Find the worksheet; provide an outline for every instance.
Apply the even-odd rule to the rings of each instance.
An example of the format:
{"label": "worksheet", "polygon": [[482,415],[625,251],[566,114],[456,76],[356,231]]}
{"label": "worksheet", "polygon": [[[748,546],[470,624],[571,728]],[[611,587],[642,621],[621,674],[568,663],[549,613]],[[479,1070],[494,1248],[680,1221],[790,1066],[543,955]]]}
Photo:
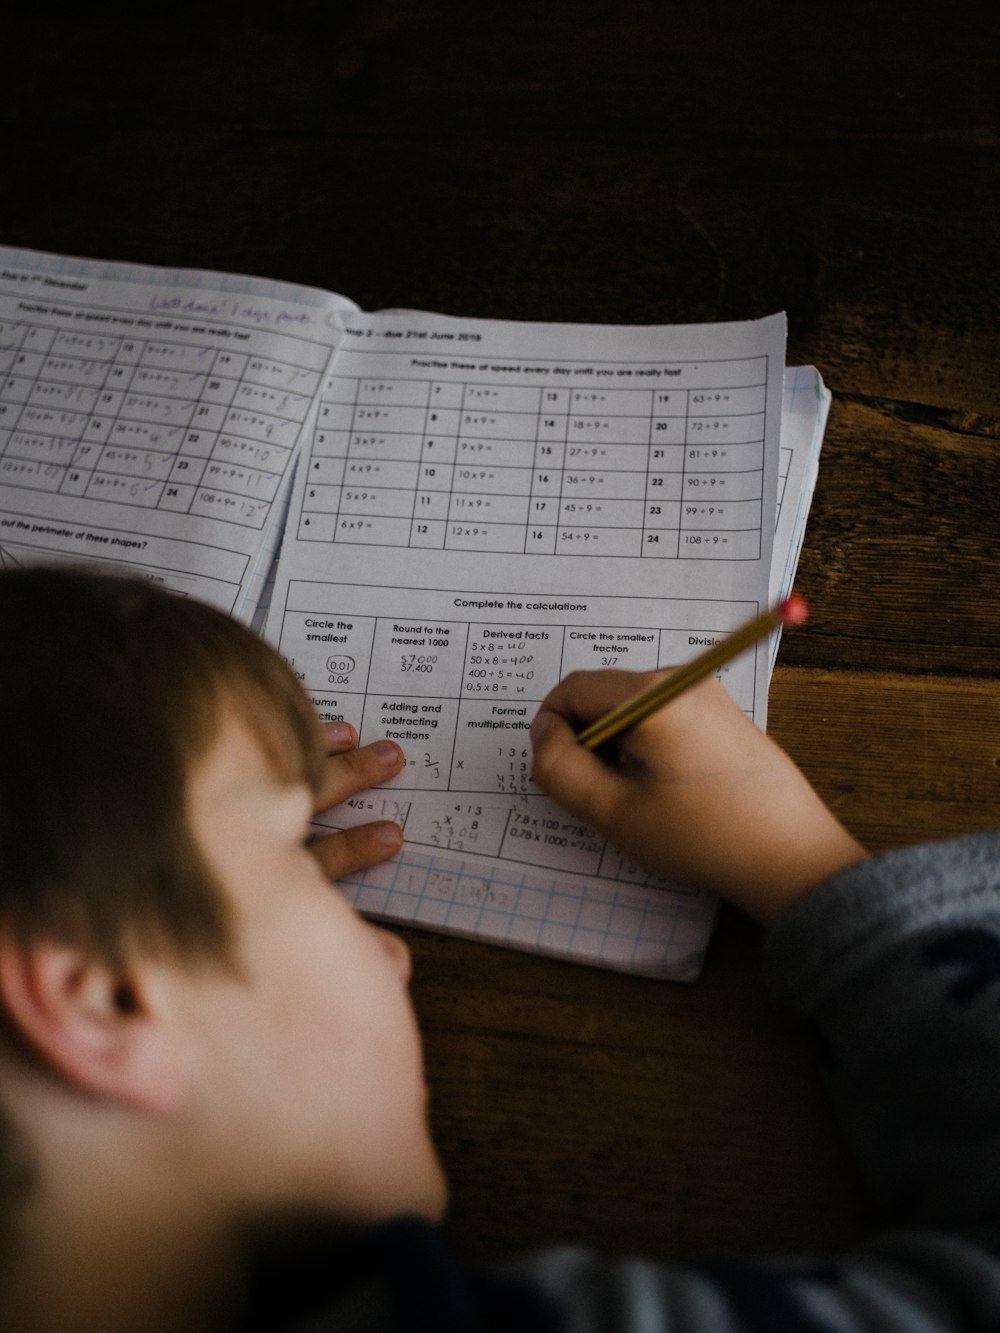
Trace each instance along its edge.
{"label": "worksheet", "polygon": [[232,275],[151,268],[0,249],[0,564],[83,559],[130,570],[251,619],[280,538],[300,438],[339,337],[333,318],[354,304],[337,295]]}
{"label": "worksheet", "polygon": [[[408,756],[405,770],[387,787],[361,795],[330,814],[331,826],[390,816],[403,824],[407,845],[400,856],[344,886],[365,912],[655,975],[692,978],[699,969],[716,907],[706,894],[654,880],[599,836],[555,807],[530,781],[529,724],[544,694],[569,670],[610,666],[649,669],[685,660],[761,609],[769,595],[776,516],[784,351],[784,317],[736,325],[630,329],[500,323],[400,312],[345,314],[342,346],[320,389],[318,411],[299,469],[265,629],[313,696],[323,718],[351,721],[365,742],[384,735],[398,740]],[[766,643],[723,668],[722,682],[750,717],[765,725],[769,663]]]}
{"label": "worksheet", "polygon": [[[0,566],[66,560],[128,570],[214,604],[268,634],[327,717],[351,720],[365,742],[387,734],[404,746],[407,768],[390,786],[360,795],[328,817],[334,827],[388,815],[407,833],[402,855],[342,886],[362,911],[618,968],[688,980],[697,975],[716,909],[707,895],[653,880],[602,838],[558,810],[531,784],[528,727],[542,697],[569,670],[613,665],[646,669],[686,660],[761,608],[795,570],[825,417],[822,383],[810,367],[784,373],[784,316],[727,325],[619,327],[486,321],[399,310],[368,314],[340,294],[238,275],[163,269],[0,249]],[[720,679],[747,714],[764,727],[774,641],[727,665]]]}

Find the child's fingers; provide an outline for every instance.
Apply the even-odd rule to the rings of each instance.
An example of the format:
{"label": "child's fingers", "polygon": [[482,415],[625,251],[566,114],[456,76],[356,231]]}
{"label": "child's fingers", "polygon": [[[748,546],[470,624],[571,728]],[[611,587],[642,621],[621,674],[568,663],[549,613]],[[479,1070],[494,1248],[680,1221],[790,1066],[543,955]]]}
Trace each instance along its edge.
{"label": "child's fingers", "polygon": [[572,672],[560,681],[549,693],[542,704],[542,708],[560,714],[578,729],[644,689],[659,673],[607,669],[601,670]]}
{"label": "child's fingers", "polygon": [[358,742],[358,733],[352,724],[342,721],[337,721],[324,724],[323,729],[327,755],[336,755],[355,748]]}
{"label": "child's fingers", "polygon": [[531,735],[534,754],[532,778],[545,792],[571,811],[599,828],[607,820],[620,797],[622,781],[597,755],[581,746],[577,741],[575,729],[565,717],[543,705],[533,722]]}
{"label": "child's fingers", "polygon": [[633,802],[636,794],[623,774],[609,765],[607,758],[580,746],[575,735],[584,726],[644,688],[660,673],[611,670],[573,672],[563,679],[546,697],[532,726],[534,757],[533,778],[544,791],[573,812],[599,828],[606,828],[624,803]]}
{"label": "child's fingers", "polygon": [[310,849],[327,875],[334,881],[382,862],[399,850],[403,842],[402,828],[389,820],[357,826],[320,837],[310,844]]}
{"label": "child's fingers", "polygon": [[383,740],[367,746],[331,755],[327,760],[324,780],[316,799],[315,810],[321,811],[341,802],[358,792],[377,785],[396,775],[404,765],[405,759],[402,750],[393,741]]}

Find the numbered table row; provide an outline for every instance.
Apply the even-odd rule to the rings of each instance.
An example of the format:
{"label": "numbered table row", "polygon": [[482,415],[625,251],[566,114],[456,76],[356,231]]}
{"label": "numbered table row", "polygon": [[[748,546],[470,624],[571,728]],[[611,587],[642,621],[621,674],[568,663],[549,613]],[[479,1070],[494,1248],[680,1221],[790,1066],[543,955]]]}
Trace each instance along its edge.
{"label": "numbered table row", "polygon": [[[576,874],[597,876],[614,882],[661,886],[665,882],[626,857],[588,826],[557,807],[538,792],[522,796],[513,809],[510,802],[497,803],[459,793],[447,796],[426,792],[408,801],[390,787],[352,797],[338,811],[338,827],[391,818],[403,825],[408,848],[423,847],[436,851],[481,854],[516,863],[547,867]],[[573,908],[579,922],[580,903]]]}
{"label": "numbered table row", "polygon": [[642,527],[600,527],[584,522],[577,524],[548,522],[545,515],[528,523],[502,523],[471,517],[463,519],[392,518],[304,513],[297,527],[300,541],[341,542],[388,547],[418,547],[504,553],[564,554],[590,556],[757,560],[760,555],[760,528],[757,524],[741,530],[711,528],[696,517],[683,518],[681,525],[661,531],[649,531],[656,520],[647,520]]}
{"label": "numbered table row", "polygon": [[196,374],[242,378],[274,388],[288,388],[313,396],[322,381],[320,372],[328,353],[319,345],[295,343],[296,361],[280,360],[251,354],[217,349],[210,345],[87,332],[24,322],[19,320],[0,320],[0,374],[25,366],[36,372],[78,382],[88,382],[94,371],[115,366],[139,366],[175,375]]}
{"label": "numbered table row", "polygon": [[[332,374],[323,383],[322,402],[332,409],[337,405],[358,410],[418,408],[426,409],[432,419],[454,409],[473,414],[502,412],[532,416],[558,414],[633,416],[647,418],[661,414],[689,413],[700,415],[762,411],[764,407],[766,363],[760,358],[733,361],[715,368],[717,383],[686,388],[650,387],[581,387],[545,385],[499,384],[494,381],[443,380],[389,376],[363,377]],[[634,375],[659,378],[659,373],[621,368],[615,377],[620,380]],[[570,375],[570,371],[556,366],[553,373]]]}
{"label": "numbered table row", "polygon": [[112,441],[105,444],[38,432],[0,430],[0,456],[157,479],[200,481],[210,459],[220,465],[250,468],[253,472],[279,477],[283,472],[292,453],[288,448],[230,436],[189,432],[183,441],[177,438],[181,432],[162,430],[162,434],[175,438],[161,439],[161,430],[144,428],[130,429],[118,422]]}
{"label": "numbered table row", "polygon": [[75,409],[12,404],[0,401],[0,428],[77,442],[84,440],[95,444],[114,442],[207,456],[213,440],[222,433],[264,444],[290,448],[296,443],[300,427],[298,422],[245,408],[190,405],[191,410],[176,414],[156,413],[147,398],[130,413],[92,412]]}
{"label": "numbered table row", "polygon": [[758,493],[750,498],[725,497],[721,491],[693,491],[682,500],[653,489],[648,499],[590,498],[538,494],[530,495],[481,494],[439,491],[412,492],[367,486],[309,487],[303,502],[303,513],[309,515],[461,519],[472,517],[503,523],[560,522],[601,527],[681,527],[682,518],[702,517],[701,527],[740,529],[761,526],[760,474],[753,474],[758,484],[747,488]]}
{"label": "numbered table row", "polygon": [[268,514],[271,498],[255,498],[234,488],[243,483],[241,479],[233,480],[232,469],[220,469],[205,481],[218,481],[218,488],[212,488],[116,475],[0,457],[0,483],[24,489],[84,497],[110,503],[173,511],[220,519],[246,527],[261,528]]}
{"label": "numbered table row", "polygon": [[146,381],[155,385],[155,392],[129,388],[111,389],[77,383],[52,382],[9,375],[0,386],[0,399],[6,404],[17,404],[53,410],[67,409],[109,417],[187,424],[195,422],[208,428],[220,428],[230,410],[250,409],[280,420],[301,424],[310,408],[308,396],[235,381],[225,387],[215,380],[206,381],[203,376],[187,377],[179,382],[186,392],[170,393],[160,381],[165,378],[157,372]]}
{"label": "numbered table row", "polygon": [[665,443],[684,444],[708,440],[737,443],[763,438],[764,413],[693,418],[682,414],[661,419],[605,416],[578,417],[571,415],[555,417],[520,414],[474,414],[459,412],[425,413],[417,409],[359,408],[321,409],[315,442],[319,453],[352,452],[355,447],[366,447],[409,450],[433,443],[437,446],[449,440],[501,445],[502,449],[557,443],[572,445],[618,448],[632,446],[647,448]]}
{"label": "numbered table row", "polygon": [[634,499],[648,497],[680,498],[693,492],[712,491],[733,499],[761,497],[763,484],[762,455],[757,447],[734,458],[732,449],[727,466],[714,467],[711,460],[701,460],[686,467],[680,461],[673,471],[656,462],[651,468],[615,470],[589,464],[577,469],[520,468],[488,465],[422,464],[381,461],[364,462],[330,459],[315,461],[308,475],[305,496],[306,503],[319,499],[316,508],[330,508],[326,494],[345,488],[367,487],[388,494],[397,493],[411,502],[415,492],[443,492],[521,496],[541,495],[570,497],[589,495],[612,499]]}
{"label": "numbered table row", "polygon": [[[457,718],[436,708],[443,701],[532,703],[532,710],[560,678],[572,670],[617,667],[635,670],[651,670],[685,661],[723,636],[724,631],[630,627],[496,625],[481,621],[429,621],[348,615],[313,614],[287,611],[281,633],[281,649],[304,684],[332,716],[342,716],[375,739],[391,716]],[[748,711],[753,707],[754,659],[751,653],[725,665],[721,678],[732,696]],[[483,723],[482,731],[501,730],[505,727]],[[362,707],[366,695],[375,712]],[[486,717],[496,719],[505,715],[487,711]]]}
{"label": "numbered table row", "polygon": [[241,383],[277,393],[292,391],[289,401],[304,397],[311,400],[321,381],[318,371],[240,354],[222,354],[213,368],[216,355],[205,349],[189,349],[188,367],[175,364],[177,356],[166,356],[167,348],[147,349],[148,363],[143,363],[134,348],[131,357],[112,347],[110,356],[45,354],[39,351],[0,350],[0,376],[7,376],[0,386],[0,397],[26,402],[32,384],[132,389],[171,397],[196,398],[204,402],[232,403]]}

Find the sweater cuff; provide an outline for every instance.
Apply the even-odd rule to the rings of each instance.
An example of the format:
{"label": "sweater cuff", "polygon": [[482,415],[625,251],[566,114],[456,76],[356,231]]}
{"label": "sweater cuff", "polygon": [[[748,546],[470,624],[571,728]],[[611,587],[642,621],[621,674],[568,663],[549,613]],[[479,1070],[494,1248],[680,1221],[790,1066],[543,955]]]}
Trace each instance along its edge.
{"label": "sweater cuff", "polygon": [[909,937],[972,918],[981,922],[984,916],[1000,917],[1000,829],[892,851],[849,866],[814,887],[784,912],[767,933],[764,954],[764,980],[775,996],[807,1015],[813,1015],[849,973],[864,969],[884,952]]}

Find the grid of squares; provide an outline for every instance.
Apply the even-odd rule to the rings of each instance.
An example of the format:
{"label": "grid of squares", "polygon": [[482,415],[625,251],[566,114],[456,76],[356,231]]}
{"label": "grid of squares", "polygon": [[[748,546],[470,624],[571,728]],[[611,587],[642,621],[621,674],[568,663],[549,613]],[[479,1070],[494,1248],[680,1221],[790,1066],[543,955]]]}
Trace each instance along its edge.
{"label": "grid of squares", "polygon": [[407,849],[398,857],[339,883],[356,910],[379,918],[464,935],[528,950],[654,977],[693,981],[698,974],[715,912],[715,902],[705,895],[545,876],[508,867],[480,870],[473,864]]}

